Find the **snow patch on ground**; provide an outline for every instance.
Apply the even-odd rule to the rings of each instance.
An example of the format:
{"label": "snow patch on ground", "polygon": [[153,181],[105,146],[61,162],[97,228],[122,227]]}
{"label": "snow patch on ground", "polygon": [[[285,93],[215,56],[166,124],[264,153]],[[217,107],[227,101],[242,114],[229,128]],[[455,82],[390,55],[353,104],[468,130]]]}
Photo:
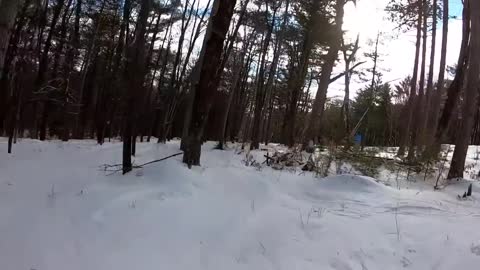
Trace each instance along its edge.
{"label": "snow patch on ground", "polygon": [[[6,155],[6,141],[0,140],[0,206],[0,269],[72,270],[191,269],[337,269],[476,269],[480,262],[480,186],[475,183],[472,197],[467,200],[458,200],[457,195],[463,193],[470,182],[461,181],[440,191],[413,186],[406,188],[387,187],[374,178],[354,175],[344,175],[316,178],[313,174],[246,167],[242,161],[245,157],[237,145],[226,151],[213,150],[215,144],[210,142],[203,145],[202,166],[189,170],[181,162],[181,156],[151,165],[124,176],[117,174],[109,176],[101,168],[101,164],[115,164],[121,162],[121,143],[97,145],[93,141],[45,142],[24,139],[14,146],[14,155]],[[139,164],[179,152],[179,141],[173,141],[166,144],[139,143],[134,161]],[[253,151],[252,155],[261,163],[264,151]]]}

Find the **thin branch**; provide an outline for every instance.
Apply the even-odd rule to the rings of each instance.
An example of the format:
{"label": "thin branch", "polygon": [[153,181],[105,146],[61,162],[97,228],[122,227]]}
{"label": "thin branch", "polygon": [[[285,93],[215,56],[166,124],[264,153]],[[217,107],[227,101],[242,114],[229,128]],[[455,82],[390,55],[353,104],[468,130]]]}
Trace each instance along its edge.
{"label": "thin branch", "polygon": [[[182,151],[181,153],[177,153],[163,158],[151,161],[138,165],[133,165],[132,168],[136,169],[143,168],[144,166],[159,162],[163,161],[180,155],[184,153]],[[106,164],[103,165],[105,171],[107,171],[112,172],[106,176],[108,176],[112,175],[118,172],[122,171],[122,164],[114,164],[112,165]],[[114,168],[117,167],[118,169],[107,170],[110,168]]]}
{"label": "thin branch", "polygon": [[[332,78],[331,77],[329,82],[330,84],[334,82],[342,77],[347,73],[345,72],[343,72],[341,73],[336,76]],[[362,62],[360,62],[351,67],[348,72],[350,73],[353,72],[354,69],[359,66],[367,62],[364,61]]]}

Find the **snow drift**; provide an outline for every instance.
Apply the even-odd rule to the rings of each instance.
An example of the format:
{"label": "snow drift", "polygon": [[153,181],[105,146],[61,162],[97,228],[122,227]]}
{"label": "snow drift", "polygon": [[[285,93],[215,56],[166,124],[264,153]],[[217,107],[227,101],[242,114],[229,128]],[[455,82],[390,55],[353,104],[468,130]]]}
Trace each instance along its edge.
{"label": "snow drift", "polygon": [[[371,269],[476,269],[480,262],[480,211],[475,188],[473,197],[460,202],[455,196],[465,189],[467,183],[449,187],[444,191],[405,189],[398,190],[379,183],[374,179],[362,176],[344,175],[319,179],[312,175],[245,167],[241,161],[243,156],[230,151],[211,150],[214,144],[206,143],[202,157],[202,166],[188,170],[181,162],[181,156],[137,170],[125,176],[117,174],[107,176],[99,165],[119,163],[121,155],[121,143],[109,143],[100,147],[89,141],[45,142],[25,140],[16,145],[14,155],[0,155],[0,269],[10,270],[25,269],[47,270],[168,269]],[[163,145],[149,143],[139,144],[135,163],[139,164],[178,152],[178,141]],[[5,153],[6,144],[1,142],[0,152]]]}

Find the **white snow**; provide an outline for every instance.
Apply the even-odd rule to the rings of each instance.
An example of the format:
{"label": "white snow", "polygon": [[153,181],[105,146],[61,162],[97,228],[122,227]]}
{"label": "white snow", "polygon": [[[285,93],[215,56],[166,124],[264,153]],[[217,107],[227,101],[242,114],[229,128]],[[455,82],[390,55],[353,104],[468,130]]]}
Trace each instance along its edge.
{"label": "white snow", "polygon": [[[122,143],[107,143],[99,147],[94,141],[48,142],[23,140],[14,146],[14,154],[7,156],[5,139],[1,139],[0,147],[0,270],[71,270],[224,269],[251,269],[255,270],[278,269],[340,269],[477,269],[480,264],[480,186],[474,182],[473,197],[460,201],[457,196],[465,191],[469,182],[459,182],[441,191],[430,189],[398,189],[381,184],[375,179],[361,176],[343,175],[319,179],[308,173],[302,174],[265,168],[246,167],[242,161],[245,157],[234,150],[223,151],[213,150],[213,142],[203,145],[202,166],[189,170],[182,164],[180,156],[136,170],[125,177],[118,173],[110,176],[101,169],[101,165],[120,163]],[[178,152],[178,140],[165,145],[150,143],[138,144],[137,164],[164,157]],[[255,151],[254,156],[261,162],[262,153]]]}

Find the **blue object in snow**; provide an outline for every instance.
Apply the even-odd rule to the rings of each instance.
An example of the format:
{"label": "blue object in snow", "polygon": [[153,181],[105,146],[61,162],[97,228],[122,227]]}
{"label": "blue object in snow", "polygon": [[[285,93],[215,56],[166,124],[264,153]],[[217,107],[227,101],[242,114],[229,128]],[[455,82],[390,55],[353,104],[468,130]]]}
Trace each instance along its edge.
{"label": "blue object in snow", "polygon": [[356,145],[360,145],[362,141],[362,135],[360,134],[356,134],[354,137],[354,142]]}

